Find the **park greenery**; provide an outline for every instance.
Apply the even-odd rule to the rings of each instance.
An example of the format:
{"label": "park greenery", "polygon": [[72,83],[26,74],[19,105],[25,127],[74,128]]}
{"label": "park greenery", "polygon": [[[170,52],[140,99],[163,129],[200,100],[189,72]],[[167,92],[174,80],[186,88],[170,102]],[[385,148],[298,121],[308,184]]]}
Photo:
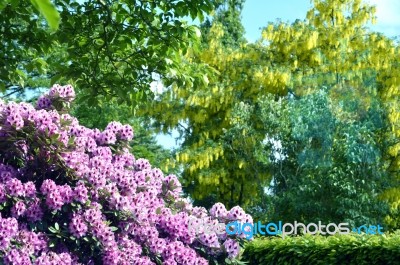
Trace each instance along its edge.
{"label": "park greenery", "polygon": [[365,235],[359,235],[334,235],[326,237],[320,235],[316,236],[307,235],[302,237],[289,237],[284,240],[275,238],[264,240],[256,240],[247,246],[244,255],[250,264],[291,264],[295,265],[308,264],[327,264],[338,265],[342,264],[363,265],[373,264],[375,265],[384,264],[393,265],[397,264],[400,257],[399,246],[399,234],[393,234],[389,236]]}
{"label": "park greenery", "polygon": [[228,211],[221,203],[217,203],[208,211],[202,207],[193,207],[190,201],[181,197],[182,187],[177,177],[173,174],[165,175],[159,168],[153,168],[147,159],[137,158],[130,152],[129,141],[135,136],[132,127],[114,121],[109,123],[104,130],[92,129],[82,126],[76,118],[68,114],[70,104],[76,98],[72,85],[62,86],[56,84],[46,93],[39,98],[35,107],[31,104],[0,101],[1,124],[0,141],[0,232],[1,237],[0,254],[3,264],[141,264],[209,264],[210,260],[217,264],[226,259],[231,263],[237,263],[235,258],[239,256],[244,234],[230,235],[223,233],[206,233],[202,230],[189,228],[188,223],[207,223],[252,222],[251,216],[246,213],[237,205]]}
{"label": "park greenery", "polygon": [[[371,30],[367,26],[375,22],[375,7],[361,0],[312,0],[312,7],[303,18],[290,23],[277,20],[266,24],[258,40],[252,44],[245,39],[240,15],[246,0],[193,0],[189,1],[147,0],[132,1],[92,0],[83,1],[65,0],[9,0],[0,2],[0,96],[4,102],[45,102],[39,95],[55,84],[73,84],[77,99],[72,103],[67,96],[68,111],[83,125],[91,129],[110,130],[110,122],[115,121],[131,125],[136,133],[132,141],[124,144],[136,158],[146,158],[151,164],[167,173],[174,173],[182,186],[182,193],[173,198],[187,197],[186,204],[209,209],[221,202],[229,209],[239,205],[256,220],[264,221],[341,223],[346,221],[353,226],[382,224],[387,233],[400,229],[400,83],[399,40]],[[84,242],[75,236],[66,244],[69,251],[79,258],[86,258],[70,245],[76,240],[96,254],[102,253],[101,242],[94,234]],[[182,252],[214,262],[226,257],[221,254],[195,244]],[[24,201],[14,194],[6,201],[0,200],[0,221],[16,216],[12,203]],[[178,132],[178,146],[171,151],[157,144],[156,134]],[[24,167],[24,158],[11,158],[0,148],[0,165],[4,165],[4,172]],[[63,236],[69,228],[61,224],[70,218],[60,212],[42,219],[60,225],[53,234]],[[152,246],[135,239],[151,262],[162,262],[171,256],[159,256]],[[60,160],[40,161],[48,167],[53,162],[72,179],[56,185],[76,185],[74,173]],[[10,110],[0,110],[0,132],[11,125],[20,134],[18,123],[10,122]],[[48,229],[47,224],[39,228],[30,221],[29,232],[36,233]],[[16,138],[0,141],[0,145],[19,143],[21,134]],[[121,212],[112,217],[105,215],[112,224],[123,219]],[[169,211],[182,210],[171,201],[165,204]],[[278,241],[268,241],[265,248],[282,247]],[[36,182],[40,199],[47,194],[40,190],[43,180]],[[325,244],[338,244],[335,239],[317,239]],[[28,143],[35,154],[42,143]],[[48,139],[30,138],[52,145],[55,138]],[[85,205],[71,206],[66,202],[69,210],[74,212]],[[245,256],[256,251],[253,242]],[[155,83],[162,86],[162,92],[152,89]],[[171,237],[179,237],[177,232],[167,231]],[[113,213],[116,205],[107,205]],[[230,244],[225,253],[233,253]],[[189,244],[182,234],[181,242]],[[0,258],[6,252],[0,247]],[[33,176],[21,181],[34,181]],[[399,239],[395,235],[389,245]],[[7,178],[2,176],[0,184]],[[147,207],[156,211],[158,207]]]}

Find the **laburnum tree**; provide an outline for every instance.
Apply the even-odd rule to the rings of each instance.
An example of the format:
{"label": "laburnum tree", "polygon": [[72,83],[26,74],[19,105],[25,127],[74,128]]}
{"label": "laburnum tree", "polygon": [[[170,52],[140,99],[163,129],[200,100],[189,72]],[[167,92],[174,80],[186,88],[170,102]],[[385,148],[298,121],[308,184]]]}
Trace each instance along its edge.
{"label": "laburnum tree", "polygon": [[[397,47],[393,41],[381,34],[368,31],[366,25],[374,20],[375,8],[357,0],[329,1],[315,1],[305,20],[298,20],[292,24],[278,22],[269,24],[265,29],[259,42],[255,44],[242,43],[236,47],[224,44],[224,37],[228,30],[224,30],[224,25],[215,21],[205,36],[206,42],[200,51],[190,51],[186,58],[189,68],[195,69],[194,62],[209,68],[210,74],[204,77],[203,83],[196,83],[194,89],[185,86],[173,85],[154,102],[149,113],[157,120],[157,126],[162,130],[167,131],[174,128],[182,132],[184,141],[182,148],[176,157],[176,162],[185,164],[183,176],[192,196],[197,200],[207,198],[211,193],[218,199],[228,203],[234,202],[249,205],[257,197],[265,196],[264,189],[270,182],[276,165],[270,156],[274,147],[270,143],[264,151],[260,146],[262,141],[267,142],[274,137],[273,126],[261,122],[259,112],[263,107],[257,99],[272,93],[270,100],[277,101],[281,100],[285,101],[292,97],[300,98],[323,89],[328,90],[328,99],[339,104],[359,104],[366,110],[372,111],[372,105],[377,112],[382,106],[386,109],[393,101],[396,84],[395,71],[389,71],[396,63]],[[366,134],[374,144],[379,144],[381,153],[385,154],[390,148],[394,135],[390,131],[385,135],[380,129]],[[366,202],[376,197],[376,186],[363,186],[363,193],[371,197],[362,199]],[[356,127],[372,129],[364,124],[351,127],[354,131],[336,133],[328,137],[344,137],[349,133],[358,134]],[[359,97],[359,101],[351,103],[351,97],[345,100],[341,97],[341,93],[348,90]],[[385,100],[383,105],[371,103],[371,99],[380,95],[382,99],[390,95],[392,101]],[[350,161],[340,160],[345,164],[339,176],[345,181],[347,171],[351,165]],[[379,172],[387,167],[389,156],[382,155],[385,162],[375,164]],[[364,176],[358,172],[346,177],[362,180]],[[296,158],[302,150],[293,150]],[[352,119],[343,121],[342,126],[346,126]],[[392,114],[388,116],[394,122],[396,116]],[[384,117],[394,111],[385,111]],[[342,196],[347,197],[346,192],[342,190]],[[362,142],[367,138],[362,138],[357,140]],[[350,112],[341,112],[346,116]]]}
{"label": "laburnum tree", "polygon": [[[361,174],[353,174],[358,170],[348,162],[342,160],[342,164],[350,166],[338,175],[346,173],[349,184],[355,176],[358,181],[373,182],[370,178],[375,176],[375,180],[390,182],[390,186],[398,186],[396,159],[398,150],[394,144],[399,141],[396,133],[396,95],[399,84],[396,77],[398,66],[396,59],[398,55],[398,47],[395,42],[382,34],[369,31],[366,27],[367,23],[374,21],[375,8],[358,0],[340,1],[330,0],[328,1],[313,1],[314,6],[307,14],[307,19],[303,21],[299,20],[290,25],[285,23],[270,23],[263,32],[262,42],[268,47],[267,52],[271,59],[290,70],[290,80],[288,88],[290,94],[296,98],[301,98],[308,94],[317,92],[324,88],[329,91],[329,97],[332,102],[343,104],[355,104],[356,100],[349,98],[343,100],[343,94],[349,94],[358,98],[356,103],[370,112],[375,111],[379,113],[381,108],[385,109],[383,116],[391,124],[392,130],[388,130],[384,122],[380,130],[372,130],[371,123],[365,123],[354,122],[346,126],[354,129],[341,136],[336,134],[334,143],[331,147],[334,151],[341,139],[354,139],[363,134],[364,128],[367,124],[368,137],[364,136],[356,141],[360,144],[374,143],[380,161],[372,172]],[[393,227],[396,221],[392,218],[398,214],[398,188],[392,188],[380,195],[385,200],[391,202],[392,210],[392,215],[387,217],[386,221]],[[365,220],[365,215],[356,206],[347,215],[353,220]],[[371,200],[376,196],[376,190],[382,191],[382,186],[377,185],[365,190]],[[316,212],[321,211],[323,207],[317,203],[311,202],[308,207],[313,207]],[[386,175],[381,173],[389,170],[392,179],[388,180]],[[344,192],[342,198],[351,200],[351,195]],[[283,184],[285,178],[281,175],[276,175]],[[359,203],[366,199],[360,192]],[[325,129],[324,123],[320,123],[322,133]],[[371,104],[379,98],[379,105]],[[367,164],[368,169],[374,168],[372,164]],[[376,217],[379,212],[370,210]],[[345,113],[336,108],[340,115]],[[313,180],[316,184],[315,179],[308,182],[312,186]],[[311,194],[319,194],[318,189]],[[329,173],[326,180],[333,176]],[[297,207],[291,207],[295,213]],[[329,191],[334,191],[333,185]],[[371,115],[370,119],[377,118]],[[320,200],[325,197],[321,194]],[[312,116],[313,111],[307,115]],[[322,119],[326,122],[330,119]],[[322,181],[319,185],[327,182]]]}
{"label": "laburnum tree", "polygon": [[216,9],[214,17],[208,17],[205,22],[201,26],[201,30],[202,34],[203,44],[205,44],[208,42],[207,38],[209,37],[211,26],[216,22],[220,23],[224,32],[224,36],[221,40],[221,45],[228,47],[234,47],[238,48],[242,44],[246,42],[244,35],[245,31],[244,27],[241,22],[241,12],[244,6],[245,0],[217,0],[215,5]]}
{"label": "laburnum tree", "polygon": [[270,23],[263,31],[261,41],[268,47],[267,51],[270,59],[290,71],[290,86],[295,94],[300,95],[310,89],[317,90],[323,85],[327,86],[340,85],[346,80],[352,84],[365,85],[374,74],[381,69],[389,66],[389,61],[381,58],[388,58],[394,55],[392,50],[387,45],[388,39],[379,34],[367,31],[366,24],[374,21],[375,7],[367,5],[360,0],[348,0],[342,1],[336,0],[318,1],[313,1],[313,7],[308,11],[306,20],[298,20],[292,24],[280,22],[276,23]]}
{"label": "laburnum tree", "polygon": [[[400,228],[400,159],[400,123],[399,95],[400,87],[400,67],[398,59],[400,55],[400,48],[399,43],[395,44],[391,42],[386,44],[390,49],[394,50],[394,56],[390,58],[390,67],[386,68],[379,73],[378,78],[380,85],[380,97],[385,104],[388,120],[390,127],[387,131],[384,138],[386,141],[388,146],[385,153],[388,165],[388,170],[390,173],[392,182],[392,187],[385,191],[382,195],[382,199],[387,200],[391,206],[391,210],[386,219],[386,223],[390,225],[391,228],[396,229]],[[380,61],[385,61],[386,59],[381,58]]]}
{"label": "laburnum tree", "polygon": [[[243,116],[239,110],[245,102],[255,102],[260,95],[267,92],[282,93],[286,88],[289,76],[287,72],[271,67],[272,63],[259,50],[259,46],[246,44],[241,38],[234,39],[238,32],[233,28],[229,29],[222,23],[224,16],[220,14],[210,27],[207,23],[202,47],[198,50],[191,49],[186,56],[187,68],[197,72],[199,68],[204,68],[209,74],[203,76],[202,82],[195,82],[193,87],[174,84],[166,89],[153,103],[145,107],[145,113],[155,119],[155,124],[160,130],[165,131],[176,129],[181,133],[183,140],[182,146],[176,155],[176,160],[170,163],[183,165],[182,179],[184,187],[196,201],[207,205],[216,200],[225,202],[229,205],[238,204],[245,206],[263,191],[264,187],[268,185],[271,176],[265,165],[255,159],[257,146],[265,137],[265,133],[262,129],[253,134],[248,134],[245,127],[236,125],[238,120],[245,119],[249,121],[248,127],[261,125],[257,116],[253,115],[250,108]],[[223,14],[241,14],[232,12],[232,6],[218,10]],[[268,73],[268,77],[261,79],[260,74],[264,72]],[[228,1],[230,5],[236,5],[236,1]]]}

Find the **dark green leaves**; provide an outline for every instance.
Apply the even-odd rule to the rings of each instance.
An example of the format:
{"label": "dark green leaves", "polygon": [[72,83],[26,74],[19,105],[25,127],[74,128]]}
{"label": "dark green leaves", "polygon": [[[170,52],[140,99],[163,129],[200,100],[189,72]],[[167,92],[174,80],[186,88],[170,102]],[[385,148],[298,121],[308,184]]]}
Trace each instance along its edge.
{"label": "dark green leaves", "polygon": [[1,11],[4,7],[5,9],[5,6],[11,1],[9,0],[4,0],[0,2],[0,9]]}
{"label": "dark green leaves", "polygon": [[[100,106],[102,97],[118,98],[120,104],[128,103],[129,106],[136,106],[140,102],[152,99],[150,84],[153,80],[153,74],[158,74],[165,84],[176,82],[185,83],[191,78],[182,63],[182,56],[188,48],[198,42],[198,34],[186,20],[191,13],[194,18],[212,10],[213,0],[172,3],[166,0],[152,2],[144,1],[117,1],[109,5],[102,1],[91,0],[85,1],[69,1],[53,0],[54,6],[50,0],[23,0],[19,1],[13,0],[8,3],[18,3],[14,6],[3,4],[0,19],[0,23],[5,26],[1,46],[6,48],[0,51],[0,57],[6,58],[7,64],[0,62],[0,89],[4,92],[15,90],[23,93],[26,87],[48,87],[49,84],[38,83],[40,79],[53,83],[74,83],[76,88],[84,90],[86,103],[92,106]],[[61,28],[52,34],[44,22],[43,16],[52,29]]]}
{"label": "dark green leaves", "polygon": [[[263,100],[261,107],[261,116],[266,127],[275,128],[271,133],[274,139],[264,143],[264,151],[260,154],[267,154],[270,150],[271,168],[274,173],[271,198],[275,207],[274,220],[313,222],[319,220],[326,222],[340,222],[345,221],[351,224],[375,223],[381,222],[387,211],[387,204],[377,199],[377,194],[385,188],[387,176],[382,158],[382,147],[379,143],[382,120],[382,108],[377,99],[373,99],[371,95],[366,94],[362,97],[351,96],[338,101],[333,96],[333,89],[328,93],[322,89],[312,94],[297,98],[292,97],[287,100],[287,104],[274,104],[273,101]],[[351,109],[344,108],[348,105],[363,105],[365,101],[370,103],[369,107],[360,107],[356,112]],[[279,148],[274,147],[279,142]]]}

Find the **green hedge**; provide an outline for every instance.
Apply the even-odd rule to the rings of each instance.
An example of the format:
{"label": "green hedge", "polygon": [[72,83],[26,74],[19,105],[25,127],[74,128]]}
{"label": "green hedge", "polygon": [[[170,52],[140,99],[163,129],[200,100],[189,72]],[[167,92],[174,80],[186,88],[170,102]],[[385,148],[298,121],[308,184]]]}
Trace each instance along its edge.
{"label": "green hedge", "polygon": [[400,264],[400,234],[380,235],[368,235],[348,234],[350,235],[318,236],[306,235],[302,236],[281,238],[275,237],[256,239],[248,244],[245,249],[242,260],[246,261],[250,264],[313,264],[352,264],[356,265],[369,264]]}

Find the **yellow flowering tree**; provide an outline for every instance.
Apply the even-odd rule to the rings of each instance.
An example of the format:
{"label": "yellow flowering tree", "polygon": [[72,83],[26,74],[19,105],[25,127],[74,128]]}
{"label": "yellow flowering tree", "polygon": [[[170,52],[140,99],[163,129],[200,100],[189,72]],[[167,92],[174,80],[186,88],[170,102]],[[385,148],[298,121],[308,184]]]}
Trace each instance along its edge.
{"label": "yellow flowering tree", "polygon": [[[221,24],[214,22],[208,32],[200,49],[191,49],[185,57],[186,68],[197,74],[197,78],[185,85],[172,84],[146,111],[154,118],[159,129],[165,131],[177,129],[182,133],[183,144],[171,165],[183,165],[183,179],[192,197],[200,200],[215,194],[215,199],[228,203],[246,205],[262,194],[263,188],[269,185],[272,175],[268,150],[260,151],[260,142],[273,138],[274,128],[262,123],[258,115],[260,107],[258,99],[272,93],[271,100],[285,100],[288,96],[301,97],[318,91],[322,88],[327,89],[330,99],[334,102],[336,119],[349,121],[359,119],[358,114],[352,114],[341,108],[340,102],[345,100],[344,93],[357,96],[361,104],[358,110],[360,115],[370,109],[373,99],[379,96],[387,111],[392,130],[383,135],[377,136],[386,156],[385,170],[389,167],[395,180],[399,163],[397,158],[400,144],[395,144],[400,132],[397,121],[400,116],[397,100],[399,84],[398,45],[392,40],[379,33],[369,31],[366,26],[375,20],[375,7],[364,3],[360,0],[315,0],[304,21],[298,20],[291,24],[280,22],[270,23],[266,26],[259,41],[253,44],[242,42],[234,47],[224,45],[224,30]],[[396,187],[381,195],[383,199],[391,201],[395,215],[400,196],[400,191]]]}
{"label": "yellow flowering tree", "polygon": [[[285,88],[289,79],[289,72],[271,67],[271,62],[263,58],[263,54],[258,50],[263,46],[247,44],[242,41],[237,40],[236,45],[230,45],[225,43],[232,43],[232,35],[227,36],[222,24],[214,21],[206,34],[201,48],[197,50],[193,49],[186,55],[187,68],[191,68],[198,76],[193,80],[194,84],[182,85],[173,84],[151,105],[145,109],[156,121],[157,126],[161,131],[179,130],[183,138],[183,144],[176,154],[176,159],[170,162],[172,166],[183,165],[183,183],[192,197],[206,206],[216,201],[222,201],[230,205],[238,204],[245,206],[250,202],[269,184],[271,177],[266,165],[257,160],[257,147],[265,137],[265,130],[261,128],[257,131],[251,130],[261,124],[251,108],[247,108],[247,103],[255,102],[260,95],[270,92],[285,94]],[[264,73],[268,74],[269,78],[262,78]]]}
{"label": "yellow flowering tree", "polygon": [[[390,189],[380,195],[382,199],[389,202],[391,206],[391,213],[386,219],[387,224],[393,228],[400,227],[400,187],[399,183],[400,149],[399,139],[400,133],[399,121],[400,113],[398,96],[400,87],[399,56],[399,44],[380,33],[370,31],[365,27],[369,22],[374,23],[375,17],[375,7],[364,3],[360,0],[313,0],[314,6],[308,13],[305,21],[297,21],[291,25],[280,23],[275,24],[271,23],[263,30],[262,42],[268,46],[273,60],[291,70],[290,90],[298,96],[317,91],[322,86],[328,87],[332,100],[340,101],[346,91],[350,89],[354,95],[362,99],[364,110],[369,110],[372,96],[379,97],[386,111],[387,121],[390,125],[390,130],[381,136],[380,143],[384,152],[383,156],[386,161],[384,170],[390,172]],[[336,108],[338,118],[345,113],[342,109]]]}

